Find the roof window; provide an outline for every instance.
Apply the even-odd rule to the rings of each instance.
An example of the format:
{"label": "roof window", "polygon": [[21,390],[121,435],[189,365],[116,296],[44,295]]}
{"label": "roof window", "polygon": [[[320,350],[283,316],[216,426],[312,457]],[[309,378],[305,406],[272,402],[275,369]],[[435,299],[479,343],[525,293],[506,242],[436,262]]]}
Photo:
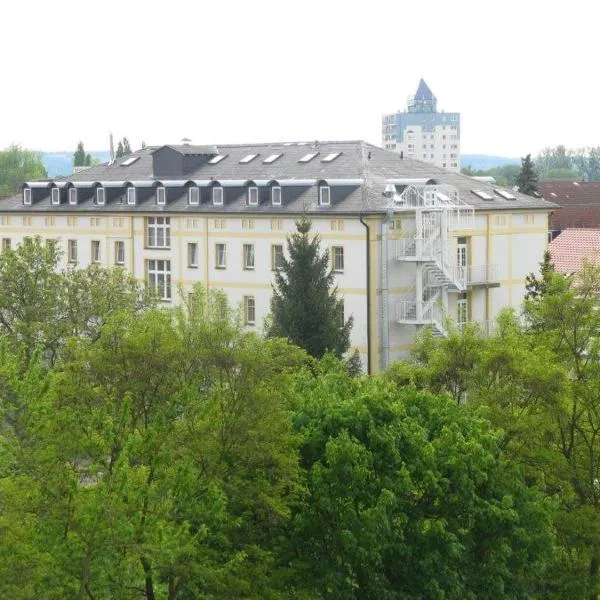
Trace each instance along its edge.
{"label": "roof window", "polygon": [[188,203],[191,205],[199,205],[200,195],[200,191],[198,187],[191,187],[189,188],[188,197]]}
{"label": "roof window", "polygon": [[258,204],[258,188],[254,186],[248,188],[248,205],[253,206],[257,206]]}
{"label": "roof window", "polygon": [[208,164],[217,164],[227,157],[229,155],[225,154],[222,154],[224,155],[217,155],[212,158],[208,161]]}
{"label": "roof window", "polygon": [[309,153],[303,156],[298,162],[304,163],[308,163],[309,162],[317,156],[318,156],[319,152],[315,152],[313,153]]}
{"label": "roof window", "polygon": [[334,153],[331,153],[326,156],[322,159],[322,162],[332,162],[342,154],[342,152],[338,152]]}
{"label": "roof window", "polygon": [[273,154],[269,156],[265,159],[264,158],[263,163],[268,164],[270,164],[274,162],[284,154],[280,153],[276,153],[278,154]]}
{"label": "roof window", "polygon": [[136,203],[136,189],[133,187],[128,187],[127,190],[127,204],[130,205],[135,205]]}
{"label": "roof window", "polygon": [[503,198],[507,200],[516,200],[516,196],[515,196],[511,193],[507,191],[502,189],[498,189],[494,188],[494,192]]}
{"label": "roof window", "polygon": [[475,190],[471,190],[471,192],[483,200],[488,201],[489,201],[493,200],[493,196],[492,196],[483,190],[479,189],[473,189]]}
{"label": "roof window", "polygon": [[212,195],[213,205],[223,205],[223,188],[219,186],[215,186],[212,190]]}
{"label": "roof window", "polygon": [[105,203],[105,189],[102,187],[98,187],[96,190],[96,203],[99,205],[104,205]]}
{"label": "roof window", "polygon": [[23,191],[23,203],[26,205],[31,205],[32,201],[32,193],[30,188],[24,188]]}
{"label": "roof window", "polygon": [[325,206],[329,206],[330,204],[330,187],[325,185],[321,185],[319,189],[319,201],[320,205]]}
{"label": "roof window", "polygon": [[165,205],[166,203],[166,192],[165,187],[161,187],[163,186],[157,188],[156,195],[156,199],[157,205]]}
{"label": "roof window", "polygon": [[68,190],[68,196],[69,204],[72,205],[76,205],[77,203],[77,189],[73,187]]}
{"label": "roof window", "polygon": [[131,165],[141,158],[138,156],[133,156],[128,158],[120,164],[120,166],[124,166],[126,167]]}
{"label": "roof window", "polygon": [[258,153],[253,153],[255,154],[249,154],[242,158],[239,162],[240,163],[245,164],[249,163],[253,160],[258,156]]}
{"label": "roof window", "polygon": [[52,188],[51,193],[51,204],[56,205],[60,204],[60,192],[59,188]]}

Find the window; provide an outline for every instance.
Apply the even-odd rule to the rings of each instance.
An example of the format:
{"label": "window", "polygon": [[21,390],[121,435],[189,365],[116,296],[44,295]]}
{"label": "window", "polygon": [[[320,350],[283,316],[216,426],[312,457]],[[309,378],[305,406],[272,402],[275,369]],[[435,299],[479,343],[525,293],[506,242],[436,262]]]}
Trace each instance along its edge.
{"label": "window", "polygon": [[52,188],[51,193],[51,204],[56,205],[60,204],[60,192],[59,188]]}
{"label": "window", "polygon": [[213,205],[223,205],[223,188],[218,186],[215,186],[212,191],[212,195]]}
{"label": "window", "polygon": [[253,154],[249,154],[242,158],[239,162],[245,164],[250,162],[255,159],[258,155],[257,153]]}
{"label": "window", "polygon": [[53,227],[55,224],[55,217],[53,216],[46,216],[44,219],[45,226],[48,227]]}
{"label": "window", "polygon": [[188,243],[188,267],[193,268],[198,268],[198,243]]}
{"label": "window", "polygon": [[255,228],[255,220],[253,219],[242,219],[242,229],[245,230],[254,230]]}
{"label": "window", "polygon": [[226,219],[215,219],[214,222],[214,229],[217,230],[222,230],[226,228],[226,223],[227,225]]}
{"label": "window", "polygon": [[119,165],[121,166],[129,166],[137,161],[141,157],[137,156],[132,157],[128,158]]}
{"label": "window", "polygon": [[68,241],[68,262],[73,263],[77,263],[78,258],[77,253],[77,240],[73,240],[71,239],[69,240]]}
{"label": "window", "polygon": [[334,219],[330,221],[330,227],[331,231],[344,231],[344,220],[340,219]]}
{"label": "window", "polygon": [[148,285],[151,291],[153,291],[160,300],[167,301],[171,299],[171,260],[153,260],[147,260]]}
{"label": "window", "polygon": [[11,238],[3,238],[2,241],[2,250],[6,250],[11,248]]}
{"label": "window", "polygon": [[201,220],[198,218],[188,218],[186,221],[187,229],[192,230],[197,230],[201,228]]}
{"label": "window", "polygon": [[136,203],[136,189],[133,187],[128,187],[127,190],[127,204],[131,205],[135,205]]}
{"label": "window", "polygon": [[[337,152],[335,153],[331,153],[322,159],[322,162],[332,162],[342,154],[342,152]],[[412,136],[409,136],[410,139],[412,139]]]}
{"label": "window", "polygon": [[282,267],[283,265],[284,258],[283,245],[277,244],[271,246],[271,269],[274,271]]}
{"label": "window", "polygon": [[125,262],[125,241],[115,241],[114,248],[115,256],[114,261],[116,265],[123,265]]}
{"label": "window", "polygon": [[345,310],[344,301],[340,299],[336,307],[337,313],[338,323],[339,328],[343,328],[345,324]]}
{"label": "window", "polygon": [[101,259],[100,246],[100,241],[96,240],[92,240],[91,243],[91,262],[95,263],[99,263]]}
{"label": "window", "polygon": [[199,205],[199,199],[200,195],[199,193],[200,191],[198,187],[190,187],[188,193],[188,203],[191,205]]}
{"label": "window", "polygon": [[99,186],[96,190],[96,203],[99,205],[104,205],[105,203],[105,189]]}
{"label": "window", "polygon": [[495,188],[494,187],[494,192],[499,195],[503,198],[507,200],[516,200],[516,196],[513,195],[513,194],[506,190]]}
{"label": "window", "polygon": [[457,324],[460,326],[465,325],[468,321],[468,298],[467,293],[462,293],[458,295],[457,308]]}
{"label": "window", "polygon": [[10,223],[10,217],[6,215],[4,215],[0,217],[0,224],[4,226],[9,225]]}
{"label": "window", "polygon": [[156,198],[157,202],[157,205],[165,205],[166,203],[166,191],[164,187],[158,187],[157,190]]}
{"label": "window", "polygon": [[77,203],[77,189],[73,187],[71,188],[70,188],[68,192],[69,204],[72,205],[76,205]]}
{"label": "window", "polygon": [[255,255],[254,244],[244,244],[243,249],[243,268],[247,270],[251,270],[255,268]]}
{"label": "window", "polygon": [[497,215],[495,216],[494,217],[494,225],[499,226],[506,226],[506,216],[504,215]]}
{"label": "window", "polygon": [[216,243],[215,246],[215,268],[220,269],[226,269],[226,244],[222,243]]}
{"label": "window", "polygon": [[26,205],[31,205],[32,201],[32,196],[31,189],[29,188],[24,188],[23,191],[23,203]]}
{"label": "window", "polygon": [[277,153],[279,154],[273,154],[269,156],[263,160],[263,163],[268,164],[270,164],[274,162],[284,154],[281,153]]}
{"label": "window", "polygon": [[253,186],[248,188],[248,205],[255,206],[259,205],[258,204],[258,188]]}
{"label": "window", "polygon": [[32,218],[29,216],[23,216],[22,218],[22,222],[23,226],[31,226],[32,222]]}
{"label": "window", "polygon": [[333,270],[336,272],[344,272],[344,248],[340,246],[333,246],[331,249],[331,257]]}
{"label": "window", "polygon": [[524,220],[525,224],[534,224],[535,220],[535,215],[532,214],[528,214],[524,216]]}
{"label": "window", "polygon": [[113,221],[113,227],[122,228],[124,225],[124,218],[122,217],[113,217],[112,223]]}
{"label": "window", "polygon": [[319,153],[317,152],[313,152],[315,153],[309,153],[303,156],[298,162],[307,163],[309,162],[317,156],[318,156]]}
{"label": "window", "polygon": [[283,224],[282,219],[271,219],[270,223],[271,227],[271,230],[281,230]]}
{"label": "window", "polygon": [[282,198],[281,187],[277,186],[273,186],[271,190],[271,195],[272,205],[276,206],[280,206],[282,203]]}
{"label": "window", "polygon": [[490,201],[493,200],[493,196],[489,194],[483,190],[479,189],[474,189],[470,191],[473,193],[473,194],[486,201]]}
{"label": "window", "polygon": [[246,325],[255,325],[255,298],[252,296],[244,296],[244,320]]}
{"label": "window", "polygon": [[212,158],[208,161],[208,164],[217,164],[228,156],[228,155],[224,154],[226,155],[217,155]]}
{"label": "window", "polygon": [[101,218],[99,217],[90,217],[90,226],[93,227],[97,227],[101,226],[102,222]]}
{"label": "window", "polygon": [[152,248],[170,248],[170,217],[147,217],[147,247]]}
{"label": "window", "polygon": [[319,201],[320,205],[326,206],[330,205],[330,187],[328,186],[320,186],[319,191]]}

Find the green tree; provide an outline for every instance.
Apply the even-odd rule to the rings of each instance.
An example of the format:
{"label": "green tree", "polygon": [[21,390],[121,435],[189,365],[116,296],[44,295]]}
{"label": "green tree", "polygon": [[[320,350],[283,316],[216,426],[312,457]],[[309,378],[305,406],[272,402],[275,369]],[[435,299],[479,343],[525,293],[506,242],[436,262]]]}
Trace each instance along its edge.
{"label": "green tree", "polygon": [[73,166],[77,167],[86,166],[86,154],[84,148],[83,142],[80,141],[77,146],[77,149],[74,154],[73,159]]}
{"label": "green tree", "polygon": [[130,155],[132,152],[129,141],[125,136],[122,141],[123,145],[123,150],[124,156]]}
{"label": "green tree", "polygon": [[116,159],[122,158],[124,155],[124,149],[122,141],[119,141],[117,148],[116,155],[115,154]]}
{"label": "green tree", "polygon": [[536,299],[543,295],[546,291],[549,285],[551,274],[555,272],[555,268],[552,262],[549,250],[545,250],[543,260],[540,264],[540,278],[535,273],[531,273],[526,276],[526,281],[525,288],[526,290],[525,299]]}
{"label": "green tree", "polygon": [[327,253],[320,250],[320,240],[318,235],[310,236],[311,222],[304,217],[296,223],[297,231],[288,237],[287,244],[289,258],[284,257],[282,266],[276,273],[271,305],[273,320],[268,332],[269,337],[283,337],[304,349],[312,356],[319,358],[329,351],[340,357],[348,350],[350,333],[353,323],[352,316],[342,321],[343,309],[343,301],[338,298],[337,290],[334,286],[334,271],[329,266],[329,257]]}
{"label": "green tree", "polygon": [[0,151],[0,195],[9,195],[17,193],[20,189],[21,185],[26,181],[47,178],[47,174],[42,161],[41,153],[23,149],[19,146],[13,145],[3,151]]}
{"label": "green tree", "polygon": [[306,587],[320,598],[379,600],[434,598],[530,598],[552,550],[552,534],[549,506],[537,491],[525,484],[517,466],[503,456],[498,434],[488,424],[446,398],[419,393],[408,387],[396,390],[380,378],[349,378],[342,368],[326,364],[316,377],[308,376],[298,384],[297,425],[302,436],[302,466],[306,473],[308,493],[295,511],[288,558]]}
{"label": "green tree", "polygon": [[527,156],[521,159],[521,170],[517,179],[517,184],[520,192],[529,195],[536,195],[538,192],[538,177],[534,167],[533,161],[531,159],[531,154],[528,154]]}

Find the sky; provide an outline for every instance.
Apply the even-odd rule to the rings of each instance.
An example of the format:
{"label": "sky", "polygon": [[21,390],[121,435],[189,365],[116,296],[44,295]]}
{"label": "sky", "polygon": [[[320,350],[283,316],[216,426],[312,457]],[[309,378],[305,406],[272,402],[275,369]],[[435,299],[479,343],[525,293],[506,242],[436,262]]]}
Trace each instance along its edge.
{"label": "sky", "polygon": [[108,150],[110,131],[116,139],[127,136],[133,146],[178,143],[186,137],[196,144],[358,139],[381,145],[381,114],[405,108],[407,97],[415,92],[420,78],[424,78],[438,99],[438,109],[461,112],[461,152],[515,157],[560,144],[572,148],[600,145],[600,78],[598,74],[597,27],[600,3],[592,1],[489,0],[371,1],[169,0],[104,0],[95,3],[66,0],[3,0],[0,19],[0,149],[12,143],[43,151],[74,150],[80,139],[88,150]]}

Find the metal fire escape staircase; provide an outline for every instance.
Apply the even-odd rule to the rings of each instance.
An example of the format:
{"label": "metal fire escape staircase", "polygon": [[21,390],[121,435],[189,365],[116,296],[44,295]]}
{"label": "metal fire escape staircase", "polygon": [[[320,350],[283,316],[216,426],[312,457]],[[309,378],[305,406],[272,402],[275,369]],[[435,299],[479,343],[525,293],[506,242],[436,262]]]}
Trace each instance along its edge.
{"label": "metal fire escape staircase", "polygon": [[452,250],[452,229],[472,229],[474,214],[473,208],[460,200],[457,190],[450,186],[431,183],[418,183],[402,186],[390,180],[395,189],[388,208],[392,214],[401,213],[410,219],[402,219],[411,223],[414,215],[414,229],[404,233],[404,237],[396,241],[396,260],[414,264],[415,280],[409,296],[396,304],[396,321],[401,324],[431,327],[436,335],[445,335],[444,321],[448,313],[448,292],[464,292],[467,288],[467,267],[457,264],[456,254]]}

